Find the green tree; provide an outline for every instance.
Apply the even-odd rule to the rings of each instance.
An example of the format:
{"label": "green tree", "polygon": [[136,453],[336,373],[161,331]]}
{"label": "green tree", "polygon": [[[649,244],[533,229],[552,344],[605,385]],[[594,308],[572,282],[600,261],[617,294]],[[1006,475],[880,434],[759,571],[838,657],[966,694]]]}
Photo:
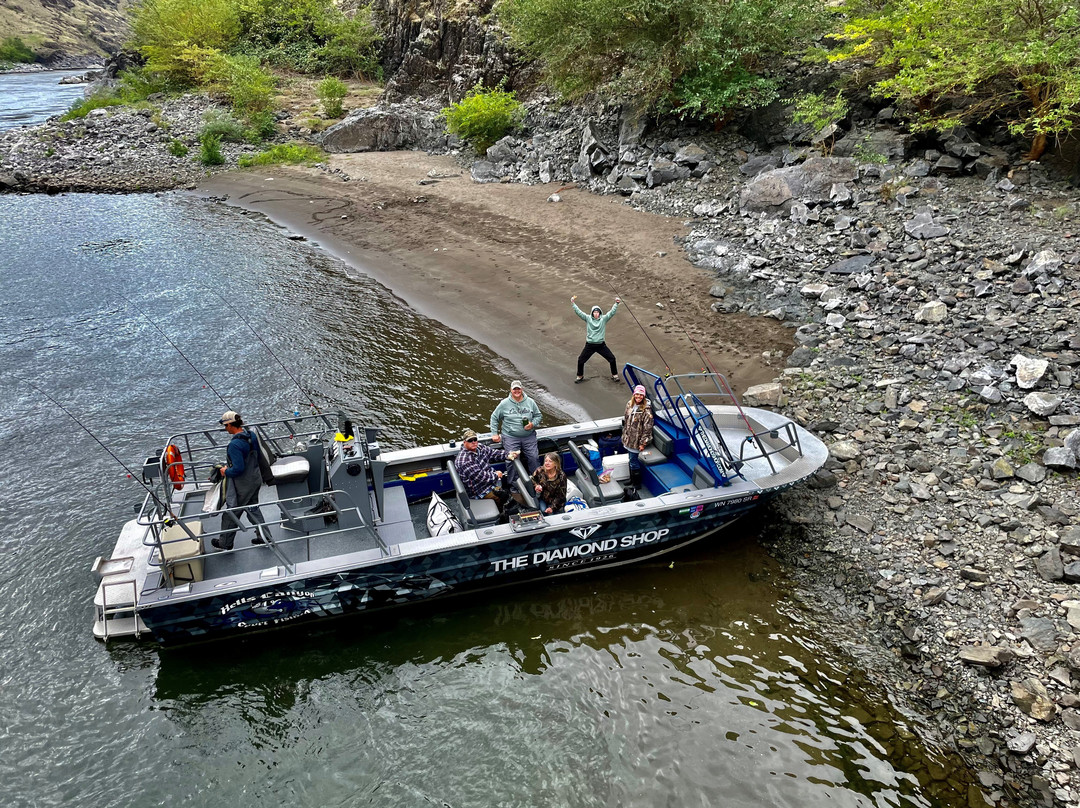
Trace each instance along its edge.
{"label": "green tree", "polygon": [[847,44],[832,58],[843,59],[872,57],[893,74],[876,85],[876,93],[912,103],[918,112],[920,126],[945,129],[967,121],[1003,116],[1013,133],[1031,138],[1030,159],[1039,159],[1051,137],[1071,131],[1080,120],[1080,12],[1075,0],[903,0],[879,13],[855,20],[846,26],[841,37]]}
{"label": "green tree", "polygon": [[524,115],[524,106],[516,100],[515,93],[506,91],[501,88],[485,91],[481,84],[476,84],[461,101],[440,110],[447,123],[447,131],[461,137],[472,146],[477,153],[483,155],[489,147],[519,125]]}
{"label": "green tree", "polygon": [[239,17],[243,29],[242,48],[270,64],[313,73],[375,76],[379,70],[376,49],[379,37],[372,23],[370,7],[360,7],[352,17],[347,16],[330,0],[236,0]]}
{"label": "green tree", "polygon": [[172,70],[176,56],[187,47],[204,52],[226,50],[236,42],[241,30],[238,12],[232,0],[144,0],[133,9],[132,44],[146,56],[151,71],[168,73]]}
{"label": "green tree", "polygon": [[506,0],[499,8],[500,19],[508,26],[513,42],[542,66],[547,82],[570,99],[596,91],[640,99],[649,107],[691,116],[721,118],[737,108],[751,108],[766,105],[777,98],[777,83],[763,72],[781,54],[801,48],[826,21],[822,0],[558,0]]}

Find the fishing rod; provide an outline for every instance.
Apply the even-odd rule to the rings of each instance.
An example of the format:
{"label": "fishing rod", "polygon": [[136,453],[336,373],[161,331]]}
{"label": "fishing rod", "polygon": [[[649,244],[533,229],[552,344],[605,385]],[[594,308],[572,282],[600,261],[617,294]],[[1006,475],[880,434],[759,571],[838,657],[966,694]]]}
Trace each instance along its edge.
{"label": "fishing rod", "polygon": [[[149,486],[133,471],[103,442],[80,420],[66,407],[55,398],[30,381],[23,379],[22,381],[38,393],[48,400],[70,418],[104,449],[127,473],[134,480],[142,487],[153,500],[161,512],[167,513],[173,520],[177,519],[170,504],[164,503],[155,491]],[[185,530],[190,533],[185,526]]]}
{"label": "fishing rod", "polygon": [[215,289],[204,285],[203,287],[214,294],[244,323],[263,346],[278,363],[308,401],[308,404],[316,414],[322,415],[321,410],[314,401],[314,397],[303,386],[295,376],[239,310],[226,298]]}
{"label": "fishing rod", "polygon": [[195,365],[190,359],[168,335],[144,312],[127,297],[121,293],[114,290],[114,293],[124,300],[158,332],[169,344],[189,365],[192,369],[201,379],[206,387],[210,389],[220,400],[227,410],[233,409],[221,394],[217,391],[206,377]]}

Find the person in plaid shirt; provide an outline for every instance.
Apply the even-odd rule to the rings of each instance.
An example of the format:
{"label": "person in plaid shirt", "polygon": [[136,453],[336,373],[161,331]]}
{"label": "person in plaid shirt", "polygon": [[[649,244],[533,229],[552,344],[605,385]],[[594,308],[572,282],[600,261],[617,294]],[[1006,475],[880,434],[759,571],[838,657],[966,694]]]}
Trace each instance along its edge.
{"label": "person in plaid shirt", "polygon": [[498,485],[504,473],[492,468],[492,463],[514,460],[519,454],[518,450],[509,452],[479,444],[477,433],[470,429],[466,429],[462,438],[462,449],[454,461],[459,475],[468,495],[472,499],[492,499],[496,501],[501,511],[509,498],[509,494],[499,489]]}

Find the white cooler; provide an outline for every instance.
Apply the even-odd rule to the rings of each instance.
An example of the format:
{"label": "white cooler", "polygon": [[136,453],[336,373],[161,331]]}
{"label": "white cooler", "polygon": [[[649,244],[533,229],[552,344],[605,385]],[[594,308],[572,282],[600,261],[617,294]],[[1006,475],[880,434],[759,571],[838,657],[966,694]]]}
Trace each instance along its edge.
{"label": "white cooler", "polygon": [[610,471],[613,479],[622,482],[627,482],[630,476],[629,471],[629,454],[623,453],[624,454],[609,455],[603,458],[603,467],[605,471]]}

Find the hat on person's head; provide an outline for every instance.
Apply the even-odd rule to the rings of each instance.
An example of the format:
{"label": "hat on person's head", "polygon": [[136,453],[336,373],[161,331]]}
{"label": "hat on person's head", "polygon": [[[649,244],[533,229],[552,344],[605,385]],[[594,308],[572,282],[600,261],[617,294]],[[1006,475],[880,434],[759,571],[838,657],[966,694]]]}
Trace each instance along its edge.
{"label": "hat on person's head", "polygon": [[234,425],[238,426],[242,424],[242,418],[237,412],[229,410],[225,412],[218,422],[223,425]]}
{"label": "hat on person's head", "polygon": [[514,389],[524,390],[523,386],[520,380],[512,380],[510,387],[511,391],[516,390]]}
{"label": "hat on person's head", "polygon": [[590,313],[595,312],[603,312],[602,308],[598,305],[593,305],[590,311]]}
{"label": "hat on person's head", "polygon": [[465,429],[462,436],[462,441],[465,442],[474,439],[478,437],[477,433],[471,429]]}
{"label": "hat on person's head", "polygon": [[633,390],[634,395],[640,394],[645,396],[647,392],[645,386],[638,384],[640,385],[635,386]]}

